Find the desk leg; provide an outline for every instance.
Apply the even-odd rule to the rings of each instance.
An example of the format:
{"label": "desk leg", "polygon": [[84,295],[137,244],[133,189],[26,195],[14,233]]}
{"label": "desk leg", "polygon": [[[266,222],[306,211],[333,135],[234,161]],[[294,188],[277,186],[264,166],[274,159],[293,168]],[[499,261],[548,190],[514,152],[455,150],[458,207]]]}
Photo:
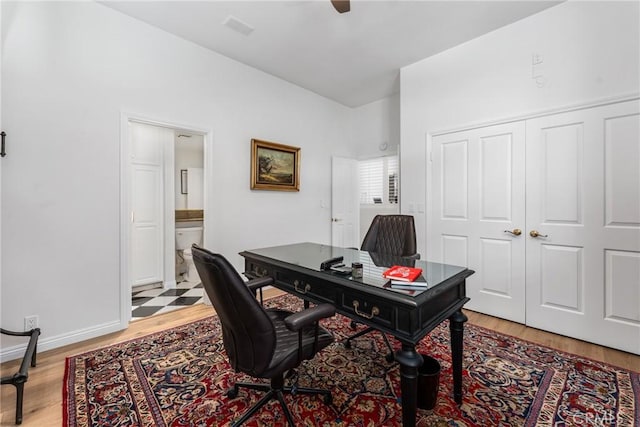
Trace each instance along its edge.
{"label": "desk leg", "polygon": [[402,343],[402,349],[397,351],[395,355],[396,359],[400,364],[401,378],[401,384],[403,423],[403,427],[412,427],[416,424],[418,369],[423,364],[423,359],[421,355],[415,351],[415,344]]}
{"label": "desk leg", "polygon": [[462,404],[462,374],[463,352],[463,339],[464,323],[469,319],[460,311],[458,311],[449,318],[450,322],[450,330],[453,374],[454,390],[454,399],[457,404]]}

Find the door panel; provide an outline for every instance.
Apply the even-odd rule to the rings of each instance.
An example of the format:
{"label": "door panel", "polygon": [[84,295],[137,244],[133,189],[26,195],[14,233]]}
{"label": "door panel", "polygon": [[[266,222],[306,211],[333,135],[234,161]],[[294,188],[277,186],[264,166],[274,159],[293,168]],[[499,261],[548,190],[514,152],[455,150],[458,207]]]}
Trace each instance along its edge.
{"label": "door panel", "polygon": [[162,270],[162,262],[161,257],[156,254],[158,247],[162,247],[157,231],[157,226],[155,224],[147,226],[139,225],[136,229],[135,237],[132,242],[133,252],[136,255],[135,262],[132,267],[134,280],[133,286],[156,283],[163,279],[158,273]]}
{"label": "door panel", "polygon": [[[526,238],[527,270],[527,325],[640,354],[640,175],[638,171],[640,156],[640,117],[637,100],[527,120],[527,234]],[[540,237],[531,237],[528,233],[534,230],[540,233]]]}
{"label": "door panel", "polygon": [[511,242],[502,240],[492,239],[483,239],[480,239],[480,248],[481,270],[483,273],[483,291],[487,293],[492,293],[499,296],[509,296],[511,287],[510,280],[512,276],[511,267],[512,263],[511,260],[512,248]]}
{"label": "door panel", "polygon": [[582,211],[581,201],[583,197],[582,177],[583,165],[582,147],[583,141],[583,124],[570,124],[565,126],[553,126],[541,130],[540,140],[542,153],[539,163],[530,166],[534,168],[539,167],[543,182],[541,204],[543,211],[543,221],[549,223],[582,224]]}
{"label": "door panel", "polygon": [[[540,300],[544,306],[582,314],[583,310],[584,281],[582,273],[583,267],[583,248],[575,247],[541,244],[540,249],[541,293]],[[531,268],[536,268],[532,264]]]}
{"label": "door panel", "polygon": [[512,169],[511,154],[512,146],[510,133],[480,138],[480,168],[480,190],[481,220],[489,221],[494,220],[511,221]]}
{"label": "door panel", "polygon": [[164,141],[172,135],[170,130],[140,123],[130,122],[131,155],[130,160],[132,192],[131,237],[131,286],[137,286],[161,282],[164,278],[163,269],[164,235],[163,230],[163,159]]}
{"label": "door panel", "polygon": [[640,323],[640,310],[638,310],[638,304],[640,304],[640,286],[633,287],[627,285],[633,281],[640,282],[640,252],[631,252],[611,250],[605,250],[605,295],[606,301],[605,314],[605,318],[609,320],[627,322],[631,324],[636,324]]}
{"label": "door panel", "polygon": [[468,140],[454,141],[447,141],[442,144],[442,160],[441,164],[442,178],[442,217],[446,219],[468,219],[468,168]]}
{"label": "door panel", "polygon": [[433,175],[432,191],[433,197],[433,233],[427,237],[430,259],[456,265],[463,265],[477,272],[467,279],[467,294],[472,300],[465,306],[470,309],[523,323],[525,319],[524,259],[524,236],[507,233],[525,226],[524,207],[524,182],[525,126],[523,121],[442,135],[434,137],[432,141]]}
{"label": "door panel", "polygon": [[468,256],[469,251],[468,248],[468,238],[465,236],[458,236],[442,234],[441,237],[441,256],[442,262],[447,264],[464,266],[469,265]]}
{"label": "door panel", "polygon": [[628,227],[635,229],[640,228],[640,154],[638,114],[605,119],[605,169],[606,225]]}

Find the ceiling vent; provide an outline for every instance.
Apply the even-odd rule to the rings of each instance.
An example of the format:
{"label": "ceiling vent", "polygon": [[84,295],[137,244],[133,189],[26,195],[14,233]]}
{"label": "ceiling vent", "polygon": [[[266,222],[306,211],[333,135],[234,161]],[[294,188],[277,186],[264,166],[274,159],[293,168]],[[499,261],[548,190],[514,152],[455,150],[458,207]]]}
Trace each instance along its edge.
{"label": "ceiling vent", "polygon": [[229,28],[246,36],[253,32],[254,28],[248,24],[231,15],[223,21],[223,25]]}

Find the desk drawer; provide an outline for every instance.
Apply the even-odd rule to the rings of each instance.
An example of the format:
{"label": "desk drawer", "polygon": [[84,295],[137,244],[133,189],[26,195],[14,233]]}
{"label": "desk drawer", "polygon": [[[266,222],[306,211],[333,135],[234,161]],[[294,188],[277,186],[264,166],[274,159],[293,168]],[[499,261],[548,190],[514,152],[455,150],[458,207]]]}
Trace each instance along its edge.
{"label": "desk drawer", "polygon": [[392,329],[396,326],[397,313],[397,308],[382,300],[363,295],[359,293],[345,290],[342,297],[342,310],[352,314],[350,317],[356,320],[360,318],[369,322]]}
{"label": "desk drawer", "polygon": [[335,303],[335,287],[327,284],[315,278],[301,274],[294,274],[284,271],[278,271],[275,278],[279,285],[283,285],[289,290],[305,299],[308,299],[320,302],[327,302],[333,304]]}
{"label": "desk drawer", "polygon": [[271,267],[265,264],[247,260],[245,263],[245,272],[253,278],[257,278],[264,277],[268,276],[273,277],[273,271]]}

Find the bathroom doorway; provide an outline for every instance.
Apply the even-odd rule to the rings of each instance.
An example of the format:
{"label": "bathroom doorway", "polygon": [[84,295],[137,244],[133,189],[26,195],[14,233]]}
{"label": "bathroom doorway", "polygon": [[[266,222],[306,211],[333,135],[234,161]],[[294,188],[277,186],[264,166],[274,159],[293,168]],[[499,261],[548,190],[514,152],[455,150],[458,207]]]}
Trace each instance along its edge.
{"label": "bathroom doorway", "polygon": [[[206,168],[205,155],[210,132],[194,127],[177,125],[144,119],[123,114],[121,139],[122,151],[121,183],[122,197],[121,228],[122,232],[121,247],[121,322],[127,324],[132,319],[158,314],[202,301],[202,293],[196,273],[189,274],[187,260],[189,256],[176,248],[176,230],[180,230],[182,246],[194,243],[205,244]],[[185,243],[184,234],[195,241]]]}

